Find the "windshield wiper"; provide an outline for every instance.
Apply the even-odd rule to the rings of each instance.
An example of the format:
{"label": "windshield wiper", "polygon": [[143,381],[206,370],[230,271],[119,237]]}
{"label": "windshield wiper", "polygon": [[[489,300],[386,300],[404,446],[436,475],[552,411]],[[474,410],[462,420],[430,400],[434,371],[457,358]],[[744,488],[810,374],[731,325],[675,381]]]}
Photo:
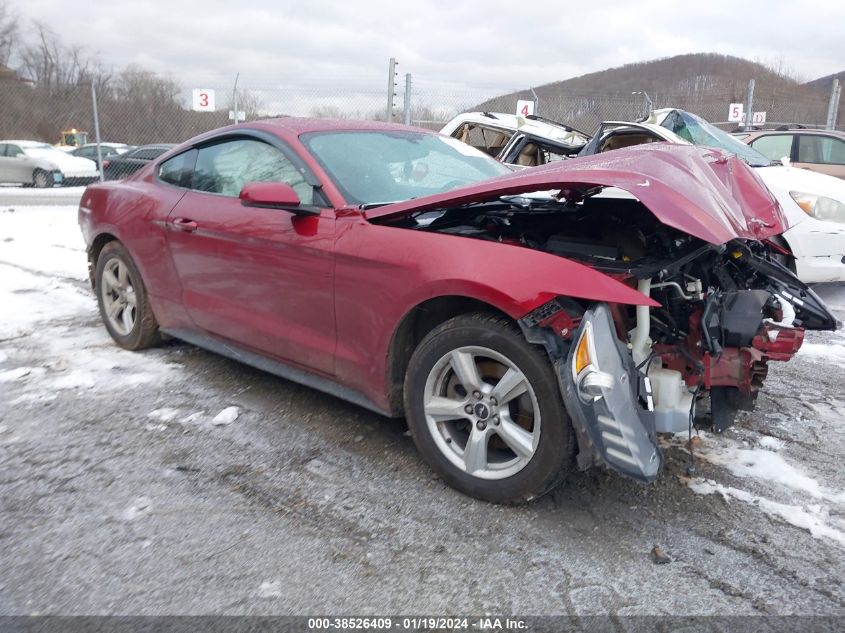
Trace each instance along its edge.
{"label": "windshield wiper", "polygon": [[404,202],[406,200],[394,200],[392,201],[376,202],[366,203],[359,205],[359,209],[363,210],[367,210],[376,208],[400,202]]}

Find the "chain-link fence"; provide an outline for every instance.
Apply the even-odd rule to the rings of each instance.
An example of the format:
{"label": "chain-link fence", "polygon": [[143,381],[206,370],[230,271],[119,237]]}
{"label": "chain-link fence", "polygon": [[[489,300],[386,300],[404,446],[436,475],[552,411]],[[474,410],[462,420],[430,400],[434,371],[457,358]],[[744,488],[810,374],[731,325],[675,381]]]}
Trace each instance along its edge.
{"label": "chain-link fence", "polygon": [[[271,81],[240,81],[235,87],[235,78],[212,77],[190,82],[168,78],[132,68],[113,77],[96,79],[94,83],[102,142],[133,144],[178,143],[200,133],[233,123],[236,109],[239,121],[279,116],[310,116],[386,120],[388,96],[383,82],[345,78],[323,78],[290,85]],[[729,103],[746,102],[745,93],[701,91],[685,94],[663,94],[557,91],[541,88],[531,91],[518,91],[502,96],[500,87],[449,83],[412,77],[410,94],[404,91],[404,81],[398,81],[392,119],[398,122],[405,120],[405,107],[412,124],[436,130],[458,113],[472,109],[499,112],[514,112],[518,98],[536,100],[536,113],[591,133],[603,120],[635,120],[652,108],[675,107],[686,109],[718,124],[726,121]],[[0,78],[0,139],[30,139],[58,145],[66,140],[62,133],[71,130],[87,132],[87,139],[78,136],[73,140],[94,142],[94,123],[91,81],[69,86],[35,84],[15,78]],[[827,120],[829,95],[800,92],[791,93],[758,91],[754,96],[754,110],[766,111],[769,124],[800,124],[822,128]],[[212,96],[213,108],[197,112],[194,97],[195,88]],[[837,118],[841,126],[845,123],[844,102]]]}

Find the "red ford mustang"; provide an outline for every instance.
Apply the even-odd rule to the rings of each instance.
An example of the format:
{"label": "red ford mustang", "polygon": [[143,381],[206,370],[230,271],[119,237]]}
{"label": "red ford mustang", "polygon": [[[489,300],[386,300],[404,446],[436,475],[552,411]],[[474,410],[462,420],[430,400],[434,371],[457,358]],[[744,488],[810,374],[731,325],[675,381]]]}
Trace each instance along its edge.
{"label": "red ford mustang", "polygon": [[[752,407],[771,360],[788,360],[800,347],[805,329],[834,329],[838,323],[814,293],[768,256],[764,240],[785,230],[781,209],[751,170],[738,160],[703,148],[657,144],[515,172],[454,139],[398,125],[342,121],[282,119],[243,124],[212,132],[182,144],[125,181],[89,186],[80,202],[79,219],[88,247],[91,275],[105,326],[118,345],[135,351],[152,345],[165,333],[392,416],[405,416],[421,454],[446,482],[469,494],[497,502],[520,502],[550,491],[573,466],[601,465],[646,482],[657,476],[662,460],[655,433],[686,431],[697,403],[709,403],[711,425],[718,431],[730,426],[738,409]],[[628,194],[602,196],[608,186]]]}

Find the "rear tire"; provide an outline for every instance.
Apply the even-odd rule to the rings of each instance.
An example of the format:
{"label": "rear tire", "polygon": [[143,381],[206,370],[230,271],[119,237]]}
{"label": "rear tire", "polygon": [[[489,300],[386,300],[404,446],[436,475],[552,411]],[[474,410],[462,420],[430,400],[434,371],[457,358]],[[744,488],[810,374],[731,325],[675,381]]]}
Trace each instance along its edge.
{"label": "rear tire", "polygon": [[412,437],[424,459],[446,483],[465,494],[494,503],[523,503],[547,493],[557,486],[573,467],[576,443],[572,426],[565,409],[553,368],[544,350],[527,342],[518,327],[506,318],[484,313],[473,313],[452,318],[431,331],[415,350],[410,361],[405,382],[405,410]]}
{"label": "rear tire", "polygon": [[153,313],[145,286],[137,267],[126,249],[120,242],[112,241],[104,246],[98,258],[95,277],[98,302],[100,313],[107,331],[118,345],[129,350],[139,350],[153,346],[161,342],[161,337],[156,319]]}
{"label": "rear tire", "polygon": [[48,188],[54,186],[54,179],[52,173],[46,171],[41,169],[36,169],[33,173],[33,186],[37,188]]}

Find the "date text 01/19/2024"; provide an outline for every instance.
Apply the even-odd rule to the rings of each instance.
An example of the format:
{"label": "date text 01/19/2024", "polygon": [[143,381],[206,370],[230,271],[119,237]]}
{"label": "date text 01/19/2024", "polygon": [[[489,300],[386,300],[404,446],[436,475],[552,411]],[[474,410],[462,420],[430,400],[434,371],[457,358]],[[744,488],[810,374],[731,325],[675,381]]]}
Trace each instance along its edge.
{"label": "date text 01/19/2024", "polygon": [[512,631],[527,630],[527,625],[524,620],[505,617],[493,617],[487,616],[474,619],[463,617],[445,617],[423,616],[398,618],[380,617],[354,617],[308,618],[308,631],[330,630],[343,631],[361,630],[398,630],[413,631],[417,630],[456,631],[468,630],[487,631]]}

